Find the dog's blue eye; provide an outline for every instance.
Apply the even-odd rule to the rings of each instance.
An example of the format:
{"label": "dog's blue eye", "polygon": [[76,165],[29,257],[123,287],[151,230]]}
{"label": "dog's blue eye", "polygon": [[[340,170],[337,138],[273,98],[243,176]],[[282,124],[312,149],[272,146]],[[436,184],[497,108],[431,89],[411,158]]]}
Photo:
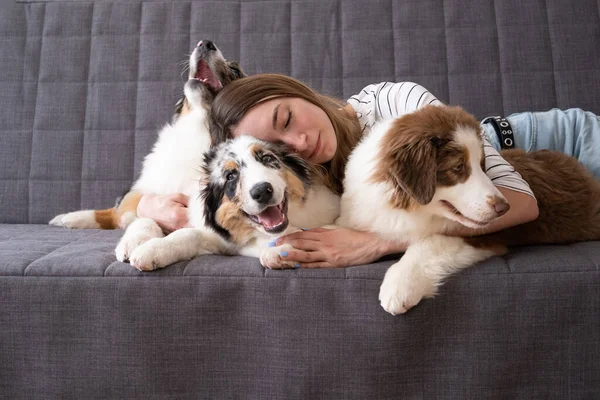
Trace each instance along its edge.
{"label": "dog's blue eye", "polygon": [[228,181],[232,181],[236,179],[237,177],[237,173],[235,172],[229,172],[228,174],[227,172],[226,179]]}

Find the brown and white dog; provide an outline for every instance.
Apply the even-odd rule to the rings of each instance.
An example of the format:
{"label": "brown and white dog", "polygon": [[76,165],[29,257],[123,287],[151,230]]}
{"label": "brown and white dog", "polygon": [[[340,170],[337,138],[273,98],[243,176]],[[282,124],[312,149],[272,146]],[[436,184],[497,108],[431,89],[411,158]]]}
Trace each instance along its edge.
{"label": "brown and white dog", "polygon": [[464,238],[443,235],[459,225],[475,228],[484,227],[507,211],[509,205],[485,173],[483,146],[480,126],[476,119],[459,107],[429,106],[415,112],[381,124],[356,147],[348,162],[341,205],[341,215],[335,224],[360,230],[376,232],[384,238],[410,244],[400,260],[389,268],[380,289],[379,299],[383,308],[393,314],[404,313],[423,298],[432,297],[447,276],[486,258],[504,253],[509,245],[556,244],[600,239],[600,183],[575,159],[558,152],[542,151],[529,153],[519,150],[506,151],[501,154],[529,184],[538,201],[539,217],[531,222],[488,235]]}
{"label": "brown and white dog", "polygon": [[[217,93],[230,82],[245,76],[238,64],[225,59],[219,49],[210,40],[203,40],[198,43],[189,57],[189,78],[184,87],[184,97],[178,101],[172,121],[163,127],[152,152],[146,157],[140,176],[131,189],[115,207],[102,210],[82,210],[59,215],[52,219],[48,224],[78,229],[126,229],[137,217],[137,206],[144,193],[172,194],[182,192],[189,179],[189,173],[181,172],[191,166],[196,168],[204,152],[210,148],[210,139],[206,115]],[[178,140],[188,144],[181,149],[188,153],[172,155],[168,150],[177,146]]]}

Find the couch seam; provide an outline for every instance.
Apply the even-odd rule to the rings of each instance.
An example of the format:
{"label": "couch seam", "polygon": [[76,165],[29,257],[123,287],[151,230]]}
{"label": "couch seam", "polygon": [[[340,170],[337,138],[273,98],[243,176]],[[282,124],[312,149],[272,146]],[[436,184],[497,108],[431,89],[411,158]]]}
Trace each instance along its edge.
{"label": "couch seam", "polygon": [[[137,154],[136,149],[137,149],[138,115],[139,86],[140,67],[141,51],[141,47],[142,35],[141,35],[143,19],[143,3],[140,3],[140,9],[139,16],[140,14],[138,31],[139,31],[137,54],[136,93],[135,106],[136,104],[135,112],[135,116],[133,130],[133,147],[132,168],[129,183],[130,181],[130,189],[136,177],[136,164]],[[190,18],[191,21],[191,15]]]}
{"label": "couch seam", "polygon": [[293,45],[291,28],[292,24],[292,7],[291,0],[288,0],[287,2],[289,17],[288,22],[288,26],[290,29],[289,34],[285,34],[288,39],[288,59],[289,63],[288,68],[288,75],[292,77],[293,61],[293,51],[292,47]]}
{"label": "couch seam", "polygon": [[85,148],[87,133],[87,123],[89,107],[90,83],[91,59],[92,55],[93,37],[95,2],[93,2],[91,12],[89,43],[88,59],[87,80],[85,100],[86,98],[85,111],[82,132],[83,136],[81,145],[80,174],[80,188],[79,193],[80,199],[78,208],[83,209],[83,182],[84,170]]}
{"label": "couch seam", "polygon": [[451,97],[450,88],[450,79],[448,49],[448,24],[446,12],[446,0],[442,0],[442,10],[444,21],[444,40],[445,44],[444,48],[446,63],[446,73],[445,73],[447,92],[447,101],[450,105],[452,103],[450,97]]}
{"label": "couch seam", "polygon": [[500,46],[500,26],[498,23],[498,14],[497,9],[496,0],[493,0],[494,10],[493,8],[494,14],[494,19],[496,27],[495,32],[496,30],[496,39],[498,59],[498,72],[500,80],[500,94],[502,101],[502,106],[501,115],[505,115],[506,103],[505,104],[506,99],[504,93],[504,79],[501,60],[502,56]]}
{"label": "couch seam", "polygon": [[550,71],[552,74],[552,80],[553,88],[555,99],[555,104],[559,104],[558,100],[558,96],[556,80],[555,59],[554,61],[555,53],[552,38],[552,33],[550,27],[550,20],[548,0],[544,0],[547,22],[548,34],[548,38],[550,46],[551,59],[552,67],[552,71]]}
{"label": "couch seam", "polygon": [[[31,197],[32,189],[31,181],[32,173],[32,168],[34,157],[34,139],[35,125],[37,110],[41,67],[42,59],[41,61],[44,38],[43,31],[44,33],[46,18],[46,3],[43,6],[43,11],[41,31],[42,32],[38,56],[38,70],[36,76],[36,92],[33,109],[33,114],[31,130],[30,164],[29,168],[28,197],[28,212],[27,221],[31,224],[32,204],[32,195]],[[29,18],[27,21],[27,25],[29,28]]]}
{"label": "couch seam", "polygon": [[[0,275],[0,278],[21,278],[34,279],[38,278],[43,279],[53,278],[58,279],[87,279],[91,278],[110,279],[150,279],[158,281],[169,279],[189,279],[193,278],[228,279],[293,279],[302,280],[343,281],[347,280],[364,281],[373,281],[382,282],[383,274],[381,278],[343,277],[323,277],[317,276],[313,277],[303,276],[268,276],[264,275],[258,276],[251,276],[235,275],[231,276],[219,275],[170,275],[166,276],[162,275],[152,276],[153,272],[143,272],[136,276],[129,275],[101,275],[70,276],[60,275]],[[514,272],[499,272],[479,273],[466,276],[462,276],[463,272],[452,275],[452,279],[455,280],[477,276],[505,276],[532,275],[567,274],[589,274],[600,275],[600,271],[596,269],[590,270],[570,270],[548,271]]]}
{"label": "couch seam", "polygon": [[344,80],[345,76],[344,67],[345,63],[344,54],[344,48],[342,35],[343,23],[344,23],[343,18],[343,6],[340,0],[336,1],[337,14],[338,22],[340,30],[336,37],[339,41],[340,55],[341,60],[340,64],[340,68],[341,86],[339,92],[345,100],[347,105],[347,100],[349,96],[346,96],[344,85]]}

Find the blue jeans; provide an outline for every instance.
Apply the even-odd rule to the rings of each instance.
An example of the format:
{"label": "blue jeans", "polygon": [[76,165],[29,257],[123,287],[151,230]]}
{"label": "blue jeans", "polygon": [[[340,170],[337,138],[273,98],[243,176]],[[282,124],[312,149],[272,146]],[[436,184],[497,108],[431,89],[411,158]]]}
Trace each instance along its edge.
{"label": "blue jeans", "polygon": [[[545,149],[559,151],[576,158],[594,174],[600,180],[600,117],[592,113],[577,109],[571,109],[565,110],[553,109],[545,112],[530,112],[516,113],[506,117],[511,125],[514,132],[515,147],[530,151]],[[488,140],[497,150],[501,149],[499,140],[491,124],[482,124],[485,135]]]}

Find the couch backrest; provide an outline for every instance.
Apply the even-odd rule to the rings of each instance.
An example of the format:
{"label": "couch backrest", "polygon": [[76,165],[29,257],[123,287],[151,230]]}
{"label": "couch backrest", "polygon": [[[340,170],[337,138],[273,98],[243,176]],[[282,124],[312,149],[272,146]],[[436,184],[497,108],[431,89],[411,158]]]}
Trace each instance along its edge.
{"label": "couch backrest", "polygon": [[578,0],[576,5],[568,0],[419,0],[191,1],[102,1],[58,0],[17,2],[0,0],[0,222],[23,223],[46,223],[54,214],[75,209],[108,207],[130,186],[160,127],[169,119],[185,79],[179,64],[200,38],[213,39],[229,59],[238,59],[248,73],[269,72],[289,74],[330,95],[346,98],[373,82],[411,80],[418,81],[445,102],[461,105],[480,117],[529,110],[543,110],[553,107],[579,107],[600,113],[600,3],[596,0]]}

